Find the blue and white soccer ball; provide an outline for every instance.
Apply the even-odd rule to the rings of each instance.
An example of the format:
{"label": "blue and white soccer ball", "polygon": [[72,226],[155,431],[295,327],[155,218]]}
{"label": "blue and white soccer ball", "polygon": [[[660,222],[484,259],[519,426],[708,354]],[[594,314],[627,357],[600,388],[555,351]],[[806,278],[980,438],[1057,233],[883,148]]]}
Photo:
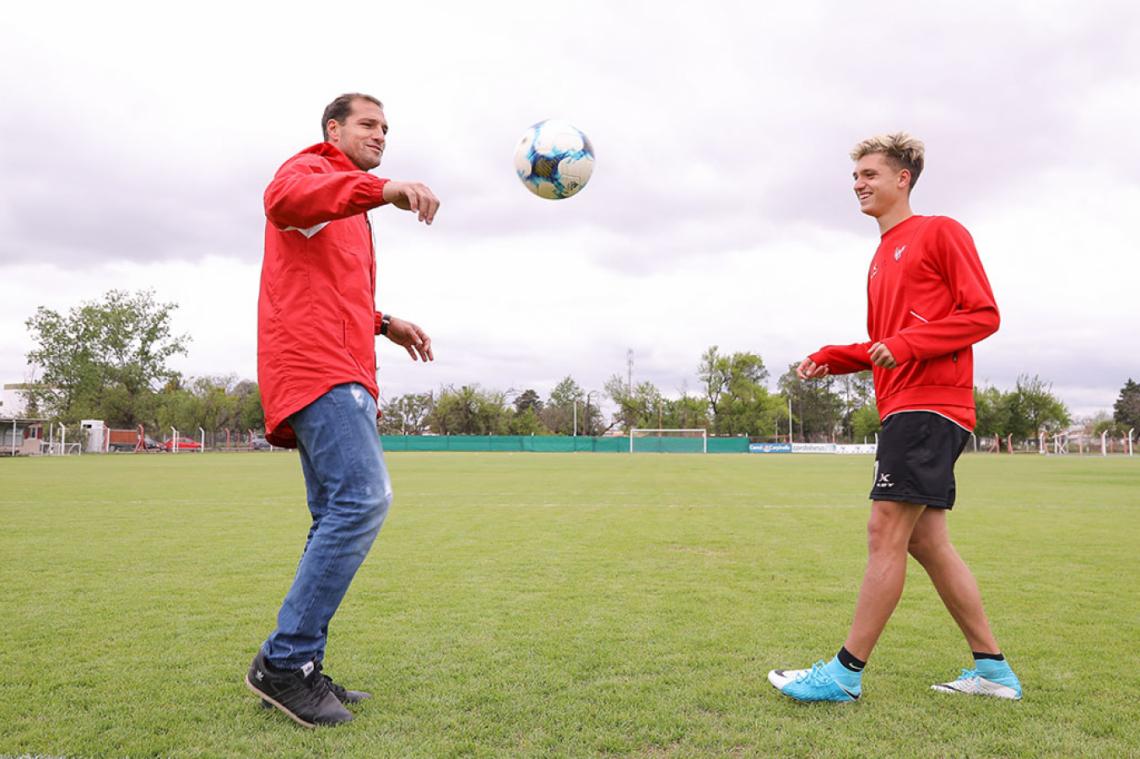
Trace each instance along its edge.
{"label": "blue and white soccer ball", "polygon": [[542,121],[529,128],[519,142],[514,155],[515,168],[521,181],[534,194],[547,199],[563,199],[573,196],[583,188],[589,180],[592,173],[595,158],[593,148],[589,140],[582,132],[566,121],[552,119]]}

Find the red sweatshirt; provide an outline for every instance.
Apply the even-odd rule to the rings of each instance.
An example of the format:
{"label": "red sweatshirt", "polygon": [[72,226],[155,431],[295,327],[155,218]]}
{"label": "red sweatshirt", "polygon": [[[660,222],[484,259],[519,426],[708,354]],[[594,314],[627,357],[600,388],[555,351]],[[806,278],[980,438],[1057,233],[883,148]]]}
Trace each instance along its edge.
{"label": "red sweatshirt", "polygon": [[[998,330],[1000,319],[992,291],[969,232],[952,218],[933,216],[912,216],[885,232],[871,263],[868,279],[868,342],[841,346],[826,346],[809,357],[818,364],[826,364],[833,375],[872,369],[880,418],[904,410],[929,410],[947,417],[971,431],[976,422],[973,394],[973,345]],[[868,351],[874,342],[883,342],[899,364],[893,370],[871,366]]]}
{"label": "red sweatshirt", "polygon": [[383,204],[383,188],[387,181],[360,170],[339,149],[328,143],[320,143],[300,152],[281,167],[266,190],[264,200],[266,216],[265,245],[258,309],[258,380],[265,417],[267,440],[277,446],[296,447],[296,438],[286,419],[340,383],[359,383],[378,397],[374,335],[378,334],[380,315],[375,309],[375,261],[371,227],[365,211]]}

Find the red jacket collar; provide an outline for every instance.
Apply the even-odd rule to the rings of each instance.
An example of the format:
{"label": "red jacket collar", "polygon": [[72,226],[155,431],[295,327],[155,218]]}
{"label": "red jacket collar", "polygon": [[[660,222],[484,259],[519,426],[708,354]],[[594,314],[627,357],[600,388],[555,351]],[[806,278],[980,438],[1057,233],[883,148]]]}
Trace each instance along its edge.
{"label": "red jacket collar", "polygon": [[349,159],[345,153],[329,142],[322,142],[311,146],[302,150],[298,155],[307,154],[314,154],[323,156],[329,159],[332,164],[337,168],[343,170],[360,170],[360,168]]}

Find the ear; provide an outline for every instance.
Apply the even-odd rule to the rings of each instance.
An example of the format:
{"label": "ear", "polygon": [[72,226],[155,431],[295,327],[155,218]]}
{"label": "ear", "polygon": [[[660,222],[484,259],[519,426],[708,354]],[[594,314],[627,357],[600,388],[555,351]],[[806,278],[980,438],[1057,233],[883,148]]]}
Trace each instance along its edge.
{"label": "ear", "polygon": [[333,119],[329,119],[326,125],[326,130],[328,134],[328,138],[327,141],[333,144],[337,144],[339,140],[340,123]]}
{"label": "ear", "polygon": [[900,189],[910,189],[911,172],[906,168],[900,170],[898,177],[898,181]]}

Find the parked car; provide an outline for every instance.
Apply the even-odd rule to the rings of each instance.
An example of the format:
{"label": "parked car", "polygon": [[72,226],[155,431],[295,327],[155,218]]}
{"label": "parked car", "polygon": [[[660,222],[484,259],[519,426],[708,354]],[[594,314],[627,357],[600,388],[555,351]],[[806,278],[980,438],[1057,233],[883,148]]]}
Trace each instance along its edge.
{"label": "parked car", "polygon": [[[156,441],[149,436],[145,436],[143,448],[147,451],[162,451],[167,449],[163,444]],[[131,452],[136,451],[137,443],[125,444],[127,443],[116,443],[112,442],[110,446],[110,451]]]}
{"label": "parked car", "polygon": [[[188,438],[179,437],[177,451],[196,451],[200,450],[202,446],[198,441]],[[166,439],[162,445],[163,450],[169,452],[173,450],[173,439]]]}
{"label": "parked car", "polygon": [[263,436],[256,436],[251,438],[249,446],[251,450],[271,450],[272,446]]}

